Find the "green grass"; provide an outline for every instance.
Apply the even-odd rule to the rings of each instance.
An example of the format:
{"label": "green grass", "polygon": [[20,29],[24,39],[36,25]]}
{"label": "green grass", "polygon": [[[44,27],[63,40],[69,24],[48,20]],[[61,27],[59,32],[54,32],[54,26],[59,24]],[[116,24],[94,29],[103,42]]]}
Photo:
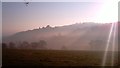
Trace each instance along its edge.
{"label": "green grass", "polygon": [[[15,65],[16,66],[28,66],[32,65],[36,66],[40,65],[38,66],[101,66],[102,61],[103,53],[102,51],[72,51],[68,50],[70,51],[60,50],[33,50],[17,49],[3,49],[3,66]],[[111,52],[109,52],[108,55],[109,57],[106,58],[108,59],[106,65],[109,66],[110,66],[111,62],[110,64],[111,59],[110,61],[111,56]],[[117,59],[118,61],[117,55],[115,61],[115,65],[117,65]]]}

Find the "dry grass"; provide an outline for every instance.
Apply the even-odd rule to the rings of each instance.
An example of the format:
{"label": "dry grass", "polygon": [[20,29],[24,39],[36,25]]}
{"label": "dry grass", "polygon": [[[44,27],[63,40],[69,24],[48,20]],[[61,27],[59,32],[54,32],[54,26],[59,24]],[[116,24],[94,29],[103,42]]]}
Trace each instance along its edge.
{"label": "dry grass", "polygon": [[[104,52],[96,51],[98,52],[94,51],[72,51],[68,50],[70,51],[60,50],[27,50],[23,49],[25,50],[21,49],[20,50],[14,49],[3,49],[3,66],[15,65],[16,67],[16,65],[19,66],[28,66],[32,65],[37,66],[100,66],[102,61],[103,53]],[[107,62],[107,64],[109,67],[110,63],[111,52],[109,52],[108,57],[109,55]],[[117,62],[114,64],[117,65]],[[115,60],[116,61],[118,58],[115,59]]]}

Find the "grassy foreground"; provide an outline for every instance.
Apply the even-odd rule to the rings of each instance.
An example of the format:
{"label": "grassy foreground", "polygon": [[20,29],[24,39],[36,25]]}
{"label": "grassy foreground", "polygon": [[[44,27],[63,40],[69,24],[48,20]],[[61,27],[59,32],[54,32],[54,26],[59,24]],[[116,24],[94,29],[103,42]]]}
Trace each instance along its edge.
{"label": "grassy foreground", "polygon": [[[102,61],[103,57],[103,52],[97,51],[74,51],[70,50],[72,51],[68,50],[69,51],[65,50],[33,50],[17,49],[3,49],[3,66],[101,66]],[[111,65],[111,52],[109,52],[108,55],[106,65],[109,66]],[[118,65],[118,58],[116,54],[115,59],[115,65]]]}

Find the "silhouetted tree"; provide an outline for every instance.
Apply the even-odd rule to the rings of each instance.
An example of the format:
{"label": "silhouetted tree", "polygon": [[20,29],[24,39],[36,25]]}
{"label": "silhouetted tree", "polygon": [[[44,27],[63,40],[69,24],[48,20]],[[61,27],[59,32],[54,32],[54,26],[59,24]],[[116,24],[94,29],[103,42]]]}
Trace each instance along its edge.
{"label": "silhouetted tree", "polygon": [[22,42],[19,43],[19,47],[20,49],[24,48],[24,46]]}
{"label": "silhouetted tree", "polygon": [[19,42],[19,48],[24,49],[31,47],[30,46],[30,44],[26,41],[22,41],[24,42]]}
{"label": "silhouetted tree", "polygon": [[11,42],[9,44],[9,48],[15,48],[15,43]]}
{"label": "silhouetted tree", "polygon": [[37,42],[32,42],[31,45],[32,50],[33,49],[37,49],[39,45],[38,44]]}
{"label": "silhouetted tree", "polygon": [[19,40],[18,44],[17,44],[19,49],[23,48],[22,47],[22,42],[20,41]]}
{"label": "silhouetted tree", "polygon": [[47,42],[43,40],[40,40],[38,43],[40,49],[46,49]]}
{"label": "silhouetted tree", "polygon": [[27,41],[24,41],[22,44],[23,48],[28,48],[29,44]]}
{"label": "silhouetted tree", "polygon": [[46,28],[51,28],[51,26],[49,25],[47,25]]}
{"label": "silhouetted tree", "polygon": [[45,27],[42,27],[42,29],[45,29]]}
{"label": "silhouetted tree", "polygon": [[40,42],[32,42],[30,45],[32,49],[46,49],[46,45],[47,45],[46,41],[42,40],[38,41]]}
{"label": "silhouetted tree", "polygon": [[7,44],[6,43],[2,43],[2,48],[7,48]]}

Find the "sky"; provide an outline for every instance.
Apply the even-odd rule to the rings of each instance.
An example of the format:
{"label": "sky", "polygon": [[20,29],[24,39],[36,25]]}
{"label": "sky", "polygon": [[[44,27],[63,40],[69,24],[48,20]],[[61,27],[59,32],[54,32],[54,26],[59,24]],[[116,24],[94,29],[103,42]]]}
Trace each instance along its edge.
{"label": "sky", "polygon": [[59,26],[72,24],[76,23],[85,22],[90,22],[105,23],[116,22],[118,17],[117,10],[118,12],[117,2],[111,2],[107,1],[109,2],[30,2],[28,6],[26,6],[24,2],[3,2],[2,5],[2,35],[4,36],[8,36],[13,34],[17,32],[29,30],[35,29],[41,27],[48,25],[55,26]]}

